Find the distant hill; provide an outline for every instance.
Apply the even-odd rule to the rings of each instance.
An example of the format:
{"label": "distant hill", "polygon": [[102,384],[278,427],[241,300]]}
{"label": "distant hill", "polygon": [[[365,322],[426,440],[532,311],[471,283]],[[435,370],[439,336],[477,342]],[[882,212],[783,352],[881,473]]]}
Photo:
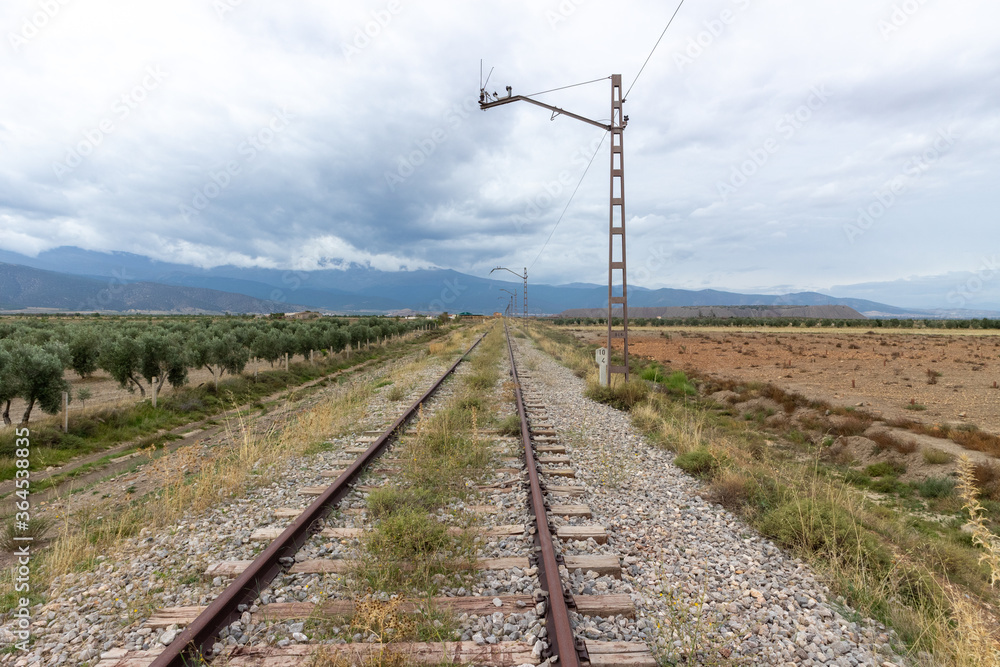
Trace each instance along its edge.
{"label": "distant hill", "polygon": [[119,281],[94,279],[14,265],[0,263],[0,310],[19,310],[32,309],[79,312],[107,311],[114,312],[148,312],[190,314],[241,313],[265,313],[301,310],[302,306],[292,306],[276,301],[258,299],[244,295],[207,289],[170,286],[147,282],[123,284]]}
{"label": "distant hill", "polygon": [[[343,313],[384,313],[408,310],[426,313],[449,312],[491,313],[505,308],[509,296],[502,289],[518,292],[517,311],[522,312],[522,283],[506,272],[476,276],[445,269],[424,269],[389,272],[363,266],[331,262],[332,268],[307,271],[231,266],[205,268],[154,260],[145,256],[122,252],[100,252],[61,246],[30,257],[0,249],[0,262],[79,276],[55,291],[32,293],[33,305],[69,309],[96,310],[101,305],[94,300],[109,291],[114,298],[106,309],[166,310],[184,312],[262,312],[309,309]],[[861,298],[840,298],[816,292],[781,294],[745,294],[717,290],[647,289],[632,284],[629,294],[630,314],[638,308],[789,306],[845,306],[867,317],[904,318],[975,318],[1000,316],[983,310],[928,310],[899,307]],[[554,314],[570,309],[607,309],[607,286],[582,283],[548,285],[532,282],[529,275],[528,312],[532,315]],[[0,303],[29,303],[23,295],[13,300],[6,291],[0,291]],[[80,280],[94,280],[101,284],[84,287]],[[181,288],[176,291],[160,291],[169,287]],[[147,288],[130,287],[145,283]]]}
{"label": "distant hill", "polygon": [[[713,318],[726,319],[735,317],[744,318],[793,318],[842,319],[867,319],[864,315],[847,306],[836,305],[823,306],[745,306],[723,307],[719,306],[701,307],[694,306],[674,307],[629,307],[629,319],[642,318],[659,318],[670,319],[693,318]],[[561,312],[557,317],[570,318],[598,318],[607,316],[607,309],[571,309]]]}

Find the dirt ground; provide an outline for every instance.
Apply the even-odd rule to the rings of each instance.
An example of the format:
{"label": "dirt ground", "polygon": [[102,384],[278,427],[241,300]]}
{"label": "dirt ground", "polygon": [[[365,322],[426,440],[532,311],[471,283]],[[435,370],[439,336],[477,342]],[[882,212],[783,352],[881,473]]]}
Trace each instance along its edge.
{"label": "dirt ground", "polygon": [[[925,333],[886,331],[745,330],[682,328],[629,328],[630,353],[658,360],[671,367],[739,380],[767,382],[810,398],[845,406],[864,405],[870,412],[888,419],[904,417],[929,423],[969,423],[994,434],[1000,431],[1000,334],[985,332]],[[571,330],[579,337],[593,343],[602,343],[605,330],[594,327]],[[905,409],[912,404],[926,410]]]}

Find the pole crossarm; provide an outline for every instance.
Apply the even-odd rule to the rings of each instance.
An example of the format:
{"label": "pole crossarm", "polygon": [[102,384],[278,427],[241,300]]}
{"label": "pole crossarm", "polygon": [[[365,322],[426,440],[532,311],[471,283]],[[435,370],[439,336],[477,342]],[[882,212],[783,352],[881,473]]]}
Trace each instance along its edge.
{"label": "pole crossarm", "polygon": [[524,95],[511,96],[495,99],[490,102],[490,96],[481,90],[480,103],[480,108],[484,110],[518,101],[524,101],[549,110],[556,115],[564,115],[600,128],[606,131],[611,131],[613,126],[610,124],[605,124],[565,110],[561,108],[538,101]]}

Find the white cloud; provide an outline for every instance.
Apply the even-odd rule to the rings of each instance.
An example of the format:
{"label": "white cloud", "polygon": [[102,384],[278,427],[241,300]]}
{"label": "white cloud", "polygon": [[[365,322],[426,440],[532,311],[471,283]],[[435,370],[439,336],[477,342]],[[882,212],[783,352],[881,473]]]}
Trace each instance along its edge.
{"label": "white cloud", "polygon": [[[527,93],[620,73],[628,87],[674,8],[648,0],[623,0],[611,25],[600,3],[580,3],[560,14],[560,3],[398,3],[374,0],[338,5],[312,0],[287,4],[238,2],[220,15],[213,3],[189,0],[167,3],[67,2],[15,50],[9,42],[40,9],[36,0],[12,0],[0,6],[0,25],[9,26],[0,53],[5,92],[0,101],[0,218],[4,248],[33,254],[57,245],[135,252],[178,262],[304,268],[352,261],[387,270],[431,266],[477,271],[499,264],[532,264],[582,174],[600,131],[529,105],[509,105],[482,113],[475,109],[480,58],[495,69],[489,88]],[[729,286],[841,284],[937,271],[969,271],[968,241],[992,232],[999,200],[994,183],[1000,157],[1000,47],[994,37],[1000,6],[985,3],[927,4],[888,33],[880,28],[893,6],[854,0],[794,4],[768,0],[712,0],[685,6],[626,101],[625,158],[629,248],[690,253],[651,275],[652,286],[708,285]],[[552,282],[603,281],[606,268],[608,164],[606,143],[532,273]],[[862,236],[849,244],[841,227],[949,125],[962,138]],[[603,82],[547,95],[544,100],[601,120],[609,115],[608,84]],[[283,107],[295,117],[259,149],[252,146]],[[216,185],[219,190],[196,215],[183,218],[180,208]],[[82,146],[88,153],[60,179],[52,167]],[[403,164],[408,175],[392,190],[385,179]],[[155,86],[144,85],[150,66],[167,73]],[[828,100],[808,107],[817,87],[829,91]],[[733,175],[762,151],[740,180]],[[719,183],[735,188],[723,203]],[[698,52],[680,67],[677,55]],[[733,20],[717,27],[727,9]]]}

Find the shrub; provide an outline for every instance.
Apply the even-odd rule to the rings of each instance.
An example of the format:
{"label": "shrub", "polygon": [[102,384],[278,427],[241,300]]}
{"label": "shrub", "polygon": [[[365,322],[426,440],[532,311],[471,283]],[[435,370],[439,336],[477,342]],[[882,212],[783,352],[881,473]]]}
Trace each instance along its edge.
{"label": "shrub", "polygon": [[948,496],[953,492],[956,485],[955,480],[945,477],[929,478],[917,484],[917,490],[922,497],[929,498],[940,498]]}
{"label": "shrub", "polygon": [[905,473],[906,469],[905,465],[900,463],[883,461],[878,463],[867,466],[864,473],[873,478],[884,477],[897,477],[901,474]]}
{"label": "shrub", "polygon": [[605,403],[621,410],[629,410],[635,405],[645,400],[649,394],[649,387],[643,380],[633,379],[626,383],[615,385],[602,386],[595,382],[589,383],[585,393],[587,397],[598,402]]}
{"label": "shrub", "polygon": [[718,458],[706,448],[702,447],[683,454],[679,455],[674,459],[674,463],[684,471],[694,476],[707,479],[713,477],[720,466],[720,462]]}
{"label": "shrub", "polygon": [[950,463],[955,459],[950,453],[931,447],[929,447],[922,450],[922,455],[926,463],[933,465],[938,465]]}
{"label": "shrub", "polygon": [[892,449],[903,454],[909,454],[917,451],[917,443],[911,440],[901,440],[891,433],[886,431],[877,431],[866,436],[877,444],[880,449]]}
{"label": "shrub", "polygon": [[518,414],[510,414],[502,419],[497,426],[497,431],[502,435],[514,437],[519,437],[521,434],[521,429],[520,418]]}
{"label": "shrub", "polygon": [[753,480],[744,473],[730,470],[724,470],[712,482],[709,491],[710,497],[718,503],[731,510],[737,510],[748,504],[754,493],[754,488]]}

